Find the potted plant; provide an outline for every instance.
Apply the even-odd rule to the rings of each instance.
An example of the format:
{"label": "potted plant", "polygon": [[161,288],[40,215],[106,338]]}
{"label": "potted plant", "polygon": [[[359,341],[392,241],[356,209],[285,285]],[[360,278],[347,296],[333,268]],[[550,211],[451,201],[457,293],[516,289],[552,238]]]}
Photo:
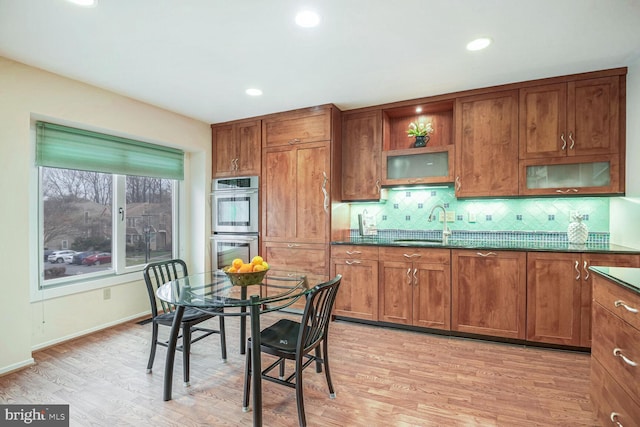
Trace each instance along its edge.
{"label": "potted plant", "polygon": [[408,137],[415,137],[415,142],[414,147],[425,147],[430,138],[429,135],[434,132],[431,122],[426,123],[422,122],[414,123],[416,122],[411,122],[407,131]]}

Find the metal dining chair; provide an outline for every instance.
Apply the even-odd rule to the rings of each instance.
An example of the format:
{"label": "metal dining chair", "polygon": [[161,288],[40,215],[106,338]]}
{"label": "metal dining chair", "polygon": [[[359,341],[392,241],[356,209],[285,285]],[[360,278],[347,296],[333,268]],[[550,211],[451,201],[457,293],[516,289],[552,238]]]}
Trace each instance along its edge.
{"label": "metal dining chair", "polygon": [[[330,374],[328,354],[328,331],[333,307],[340,284],[342,276],[338,275],[329,281],[316,286],[309,292],[300,322],[287,319],[282,319],[261,331],[260,335],[261,351],[279,358],[261,372],[262,379],[289,387],[295,388],[298,417],[300,426],[306,425],[303,397],[303,390],[302,373],[306,367],[315,362],[316,372],[321,373],[323,364],[330,398],[336,398]],[[248,406],[252,371],[251,360],[251,337],[247,341],[244,391],[243,402],[243,411],[248,411]],[[294,360],[294,372],[285,378],[285,360]],[[268,375],[275,367],[279,367],[279,376]]]}
{"label": "metal dining chair", "polygon": [[[163,301],[159,308],[157,303],[156,290],[165,283],[188,276],[186,263],[179,259],[174,259],[147,264],[143,273],[150,301],[152,317],[152,334],[150,355],[147,366],[147,373],[151,373],[156,351],[157,345],[168,347],[168,341],[162,341],[158,339],[159,325],[171,327],[175,313],[175,307]],[[227,360],[224,316],[219,316],[219,330],[195,326],[216,316],[215,314],[204,313],[195,309],[187,308],[184,312],[181,324],[182,335],[177,338],[182,338],[182,345],[175,348],[183,353],[183,363],[184,385],[189,386],[190,348],[192,344],[206,337],[216,333],[220,334],[222,360]],[[197,337],[193,336],[193,332],[197,332]]]}

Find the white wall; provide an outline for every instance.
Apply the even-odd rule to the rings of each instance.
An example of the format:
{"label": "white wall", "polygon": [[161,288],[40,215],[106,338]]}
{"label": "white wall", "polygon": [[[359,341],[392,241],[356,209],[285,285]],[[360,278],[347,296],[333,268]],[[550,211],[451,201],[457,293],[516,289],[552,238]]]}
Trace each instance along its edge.
{"label": "white wall", "polygon": [[637,119],[640,115],[640,58],[637,58],[628,68],[627,82],[626,141],[626,198],[612,198],[610,205],[610,238],[613,243],[636,248],[640,248],[640,120]]}
{"label": "white wall", "polygon": [[135,275],[132,282],[111,286],[111,299],[103,300],[102,289],[30,303],[30,284],[37,280],[38,268],[29,261],[40,256],[38,249],[30,243],[35,234],[37,213],[32,210],[33,191],[34,147],[30,132],[31,116],[47,117],[66,123],[127,136],[180,148],[186,151],[184,209],[181,249],[187,261],[197,269],[206,268],[208,238],[208,191],[211,174],[210,125],[141,102],[0,57],[0,222],[0,269],[1,273],[0,288],[0,374],[32,363],[32,350],[133,318],[148,311],[148,302],[141,276]]}

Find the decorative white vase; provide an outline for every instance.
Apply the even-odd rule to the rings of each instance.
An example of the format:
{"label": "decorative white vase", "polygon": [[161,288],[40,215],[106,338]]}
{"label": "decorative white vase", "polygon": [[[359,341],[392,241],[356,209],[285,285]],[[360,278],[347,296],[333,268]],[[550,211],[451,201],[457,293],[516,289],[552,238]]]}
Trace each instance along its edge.
{"label": "decorative white vase", "polygon": [[583,216],[578,214],[573,217],[571,222],[568,227],[567,234],[569,243],[572,244],[584,245],[588,238],[588,229],[586,225],[582,222]]}

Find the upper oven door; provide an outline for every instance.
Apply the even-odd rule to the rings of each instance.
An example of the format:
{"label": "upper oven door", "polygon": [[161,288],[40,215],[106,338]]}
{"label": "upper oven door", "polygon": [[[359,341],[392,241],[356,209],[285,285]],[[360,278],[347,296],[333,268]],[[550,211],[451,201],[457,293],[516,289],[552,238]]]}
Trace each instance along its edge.
{"label": "upper oven door", "polygon": [[219,191],[212,193],[212,231],[215,233],[258,233],[258,218],[259,214],[258,199],[258,189],[244,190],[223,191]]}

